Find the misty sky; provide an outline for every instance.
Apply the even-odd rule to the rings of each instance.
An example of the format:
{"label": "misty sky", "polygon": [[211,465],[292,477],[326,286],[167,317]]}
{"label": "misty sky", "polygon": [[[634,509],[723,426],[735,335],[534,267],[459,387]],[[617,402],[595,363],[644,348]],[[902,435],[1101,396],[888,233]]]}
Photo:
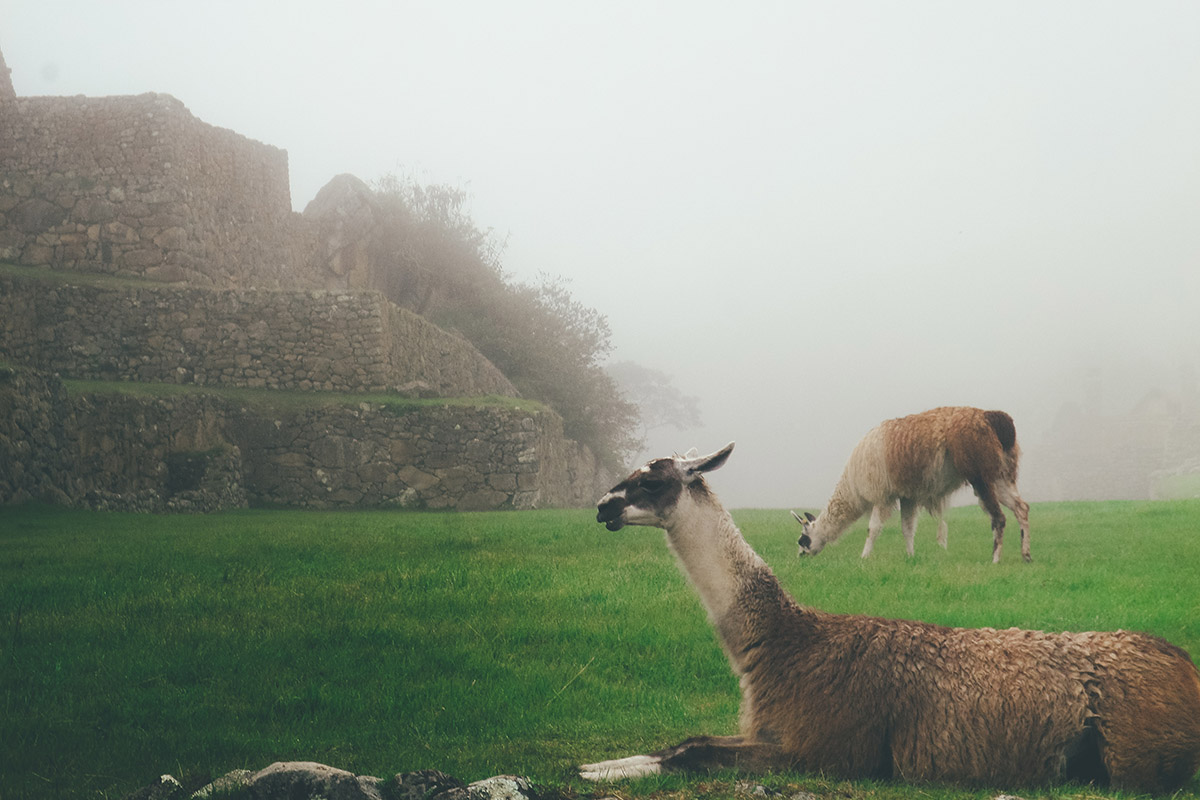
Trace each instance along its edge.
{"label": "misty sky", "polygon": [[608,315],[617,359],[668,372],[682,392],[699,398],[703,428],[656,433],[650,455],[739,443],[732,460],[710,479],[728,506],[818,506],[826,500],[854,443],[880,420],[950,403],[1006,409],[1015,417],[1027,467],[1037,461],[1039,440],[1063,403],[1081,400],[1087,376],[1099,371],[1105,408],[1123,413],[1152,386],[1175,393],[1183,367],[1200,368],[1200,3],[1190,2],[513,2],[232,2],[0,0],[0,44],[20,95],[172,93],[199,118],[289,151],[293,207],[300,211],[330,178],[346,171],[370,182],[390,172],[468,189],[474,221],[507,239],[504,266],[515,280],[562,274],[576,299]]}

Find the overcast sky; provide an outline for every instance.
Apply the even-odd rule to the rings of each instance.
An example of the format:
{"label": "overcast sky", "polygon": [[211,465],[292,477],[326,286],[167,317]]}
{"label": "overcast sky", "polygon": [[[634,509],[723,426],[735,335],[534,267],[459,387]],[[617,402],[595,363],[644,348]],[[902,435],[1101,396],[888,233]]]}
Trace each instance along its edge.
{"label": "overcast sky", "polygon": [[616,360],[631,360],[671,375],[680,390],[699,399],[703,428],[660,431],[648,456],[738,442],[734,457],[711,481],[729,506],[818,506],[826,500],[854,443],[878,421],[949,403],[1007,409],[1014,417],[1028,466],[1059,407],[1082,398],[1086,375],[1098,369],[1108,410],[1124,412],[1151,386],[1175,393],[1182,369],[1200,365],[1200,2],[961,2],[376,2],[0,0],[0,43],[19,95],[170,93],[204,121],[288,150],[293,206],[299,211],[331,177],[345,171],[371,182],[390,172],[468,189],[475,223],[507,239],[504,267],[516,279],[563,275],[576,299],[608,315]]}

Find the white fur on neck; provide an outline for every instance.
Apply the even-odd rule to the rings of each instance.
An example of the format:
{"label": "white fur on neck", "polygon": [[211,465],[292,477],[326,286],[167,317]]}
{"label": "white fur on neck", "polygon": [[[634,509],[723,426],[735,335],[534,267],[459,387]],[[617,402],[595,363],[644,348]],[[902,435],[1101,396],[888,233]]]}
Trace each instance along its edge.
{"label": "white fur on neck", "polygon": [[[694,587],[718,632],[730,629],[726,624],[731,613],[739,612],[737,593],[741,584],[740,578],[751,566],[764,563],[746,542],[727,511],[716,501],[697,503],[685,492],[665,530],[668,546],[677,558],[685,574]],[[728,653],[736,650],[736,643],[722,642]]]}

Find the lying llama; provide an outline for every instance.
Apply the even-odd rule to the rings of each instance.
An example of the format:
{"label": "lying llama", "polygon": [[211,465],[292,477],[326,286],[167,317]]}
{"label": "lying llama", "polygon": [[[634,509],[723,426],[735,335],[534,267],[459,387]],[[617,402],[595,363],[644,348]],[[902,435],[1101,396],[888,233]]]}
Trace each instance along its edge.
{"label": "lying llama", "polygon": [[882,526],[899,500],[903,536],[909,556],[914,554],[914,538],[919,507],[925,507],[938,521],[938,543],[947,547],[947,527],[943,515],[948,496],[968,482],[973,488],[983,509],[991,516],[993,536],[993,563],[1000,560],[1005,518],[1001,503],[1013,511],[1020,525],[1022,558],[1031,561],[1028,515],[1029,507],[1018,494],[1016,483],[1020,451],[1012,418],[1004,411],[985,411],[970,407],[941,407],[917,414],[885,421],[867,433],[852,452],[827,507],[818,517],[793,515],[804,526],[798,542],[800,555],[816,554],[833,541],[868,510],[872,511],[862,557],[869,557]]}
{"label": "lying llama", "polygon": [[729,768],[757,771],[793,769],[834,775],[1008,786],[1075,780],[1146,792],[1171,792],[1186,783],[1200,766],[1200,677],[1186,652],[1154,636],[1128,632],[1047,634],[1040,631],[949,628],[918,622],[826,613],[797,605],[745,540],[702,476],[726,462],[733,443],[710,456],[657,458],[631,474],[599,500],[597,520],[614,532],[626,524],[663,527],[669,546],[701,598],[742,688],[741,736],[694,738],[655,753],[581,766],[581,777],[596,780]]}

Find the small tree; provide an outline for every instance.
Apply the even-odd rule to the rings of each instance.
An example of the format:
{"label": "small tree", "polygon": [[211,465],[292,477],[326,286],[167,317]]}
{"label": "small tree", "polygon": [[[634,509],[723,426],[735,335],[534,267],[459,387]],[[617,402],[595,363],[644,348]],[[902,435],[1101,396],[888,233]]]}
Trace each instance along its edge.
{"label": "small tree", "polygon": [[377,222],[371,244],[372,261],[383,266],[375,284],[393,301],[463,335],[510,379],[522,395],[548,404],[562,416],[566,435],[590,447],[610,469],[620,469],[639,446],[636,407],[627,401],[599,364],[611,349],[607,317],[573,299],[563,280],[542,274],[535,284],[508,283],[499,260],[504,247],[490,230],[480,230],[466,212],[466,191],[443,186],[420,186],[411,180],[388,176],[376,185]]}
{"label": "small tree", "polygon": [[379,221],[370,247],[375,261],[386,266],[380,278],[380,288],[394,302],[425,316],[484,302],[487,296],[502,290],[504,284],[500,258],[504,247],[491,230],[480,230],[464,209],[469,195],[462,189],[440,185],[422,186],[411,180],[388,175],[376,183],[377,217]]}
{"label": "small tree", "polygon": [[630,361],[623,361],[609,365],[607,370],[614,382],[636,408],[639,421],[639,438],[644,441],[650,432],[656,429],[669,426],[677,430],[684,430],[701,426],[701,420],[697,398],[683,394],[673,384],[671,379],[666,373],[646,367]]}
{"label": "small tree", "polygon": [[484,314],[473,314],[457,320],[456,327],[464,331],[482,352],[505,373],[522,394],[548,403],[563,417],[566,435],[591,447],[608,467],[620,470],[640,446],[636,407],[627,400],[599,363],[611,350],[611,333],[606,316],[574,300],[561,279],[542,275],[538,284],[512,284]]}

